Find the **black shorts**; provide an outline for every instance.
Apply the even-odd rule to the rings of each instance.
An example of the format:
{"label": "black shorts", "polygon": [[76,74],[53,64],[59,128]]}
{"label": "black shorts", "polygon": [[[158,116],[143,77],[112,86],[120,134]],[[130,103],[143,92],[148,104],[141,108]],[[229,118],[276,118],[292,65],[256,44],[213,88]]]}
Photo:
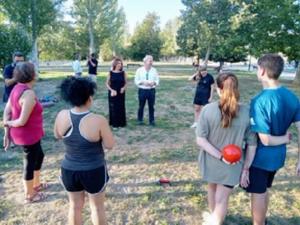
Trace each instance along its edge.
{"label": "black shorts", "polygon": [[269,189],[272,185],[274,178],[275,175],[277,171],[269,171],[251,166],[249,170],[249,179],[250,183],[248,187],[244,189],[249,193],[254,193],[261,194],[266,192],[268,187]]}
{"label": "black shorts", "polygon": [[84,171],[73,171],[62,168],[61,169],[61,176],[63,184],[65,188],[68,192],[76,192],[85,191],[91,194],[95,194],[104,191],[109,178],[107,171],[106,166],[102,166],[100,167],[92,170]]}
{"label": "black shorts", "polygon": [[209,97],[209,96],[206,95],[208,94],[201,94],[203,93],[196,92],[194,99],[193,104],[198,105],[205,105],[209,103],[208,101]]}

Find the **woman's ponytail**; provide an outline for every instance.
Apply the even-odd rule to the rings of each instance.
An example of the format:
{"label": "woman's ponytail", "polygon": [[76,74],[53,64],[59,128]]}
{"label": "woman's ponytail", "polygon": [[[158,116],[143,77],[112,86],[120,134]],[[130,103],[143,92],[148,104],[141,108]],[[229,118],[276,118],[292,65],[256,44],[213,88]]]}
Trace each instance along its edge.
{"label": "woman's ponytail", "polygon": [[222,128],[226,128],[230,126],[232,121],[237,115],[239,108],[239,103],[238,105],[240,95],[239,93],[238,86],[238,82],[237,78],[234,74],[230,73],[223,73],[218,76],[217,81],[217,85],[221,92],[221,94],[219,104],[219,108],[221,112],[221,116]]}

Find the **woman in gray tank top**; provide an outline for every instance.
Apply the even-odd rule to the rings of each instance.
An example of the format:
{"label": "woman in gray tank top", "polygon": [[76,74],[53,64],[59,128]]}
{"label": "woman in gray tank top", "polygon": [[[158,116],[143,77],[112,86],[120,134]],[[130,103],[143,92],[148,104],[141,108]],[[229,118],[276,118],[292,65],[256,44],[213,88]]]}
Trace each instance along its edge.
{"label": "woman in gray tank top", "polygon": [[60,111],[57,116],[54,127],[54,134],[57,139],[62,139],[65,147],[65,155],[61,165],[61,174],[62,182],[68,194],[70,204],[69,209],[68,220],[69,224],[82,224],[82,211],[84,204],[85,192],[87,192],[90,204],[92,220],[93,224],[106,224],[104,205],[104,191],[109,178],[105,160],[104,149],[112,149],[114,142],[113,136],[107,121],[104,117],[90,112],[96,87],[95,83],[88,78],[81,78],[69,77],[64,80],[61,85],[61,95],[64,100],[71,104],[72,108]]}

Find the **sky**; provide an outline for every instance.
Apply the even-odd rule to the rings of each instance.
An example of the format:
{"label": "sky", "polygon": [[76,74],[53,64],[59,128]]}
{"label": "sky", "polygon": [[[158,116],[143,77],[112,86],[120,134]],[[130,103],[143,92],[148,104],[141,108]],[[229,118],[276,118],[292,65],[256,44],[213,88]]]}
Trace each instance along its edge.
{"label": "sky", "polygon": [[160,24],[162,28],[168,20],[172,19],[180,15],[180,10],[185,8],[184,7],[180,0],[119,0],[119,6],[122,6],[124,9],[129,27],[130,33],[133,33],[135,27],[137,23],[141,23],[144,18],[148,12],[155,12],[160,18]]}
{"label": "sky", "polygon": [[[161,29],[165,25],[167,21],[176,17],[180,16],[180,10],[185,8],[184,7],[180,0],[118,0],[119,7],[123,7],[126,15],[126,19],[129,27],[129,32],[132,34],[137,23],[141,23],[143,19],[144,19],[148,12],[155,12],[160,18],[160,23]],[[70,10],[71,6],[74,2],[71,0],[67,0],[64,5],[66,10]],[[71,20],[71,16],[65,16],[66,20]]]}

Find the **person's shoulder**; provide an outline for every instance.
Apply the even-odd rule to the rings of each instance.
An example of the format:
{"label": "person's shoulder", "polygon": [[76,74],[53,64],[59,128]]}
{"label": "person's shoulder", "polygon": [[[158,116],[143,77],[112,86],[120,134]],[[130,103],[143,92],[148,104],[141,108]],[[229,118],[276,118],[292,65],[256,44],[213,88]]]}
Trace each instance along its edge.
{"label": "person's shoulder", "polygon": [[202,110],[207,111],[216,111],[214,110],[219,109],[219,102],[218,101],[214,101],[214,102],[209,103],[204,106]]}
{"label": "person's shoulder", "polygon": [[13,65],[11,64],[9,64],[5,66],[3,72],[4,75],[11,75],[14,69]]}
{"label": "person's shoulder", "polygon": [[258,103],[265,101],[265,99],[269,98],[266,96],[268,95],[267,92],[266,93],[263,89],[262,91],[258,93],[258,94],[253,97],[252,96],[251,103],[251,104]]}
{"label": "person's shoulder", "polygon": [[90,118],[94,120],[97,124],[102,123],[106,121],[106,118],[103,116],[99,114],[93,113],[91,113]]}
{"label": "person's shoulder", "polygon": [[137,67],[136,73],[139,73],[143,71],[144,67],[143,66],[138,68]]}
{"label": "person's shoulder", "polygon": [[65,117],[69,116],[70,112],[70,110],[66,109],[62,109],[62,110],[58,112],[57,117]]}
{"label": "person's shoulder", "polygon": [[249,114],[250,110],[250,108],[249,104],[241,103],[239,106],[239,112],[243,114]]}
{"label": "person's shoulder", "polygon": [[289,89],[283,86],[279,89],[283,92],[283,93],[290,96],[290,97],[298,99],[297,95],[292,91]]}

